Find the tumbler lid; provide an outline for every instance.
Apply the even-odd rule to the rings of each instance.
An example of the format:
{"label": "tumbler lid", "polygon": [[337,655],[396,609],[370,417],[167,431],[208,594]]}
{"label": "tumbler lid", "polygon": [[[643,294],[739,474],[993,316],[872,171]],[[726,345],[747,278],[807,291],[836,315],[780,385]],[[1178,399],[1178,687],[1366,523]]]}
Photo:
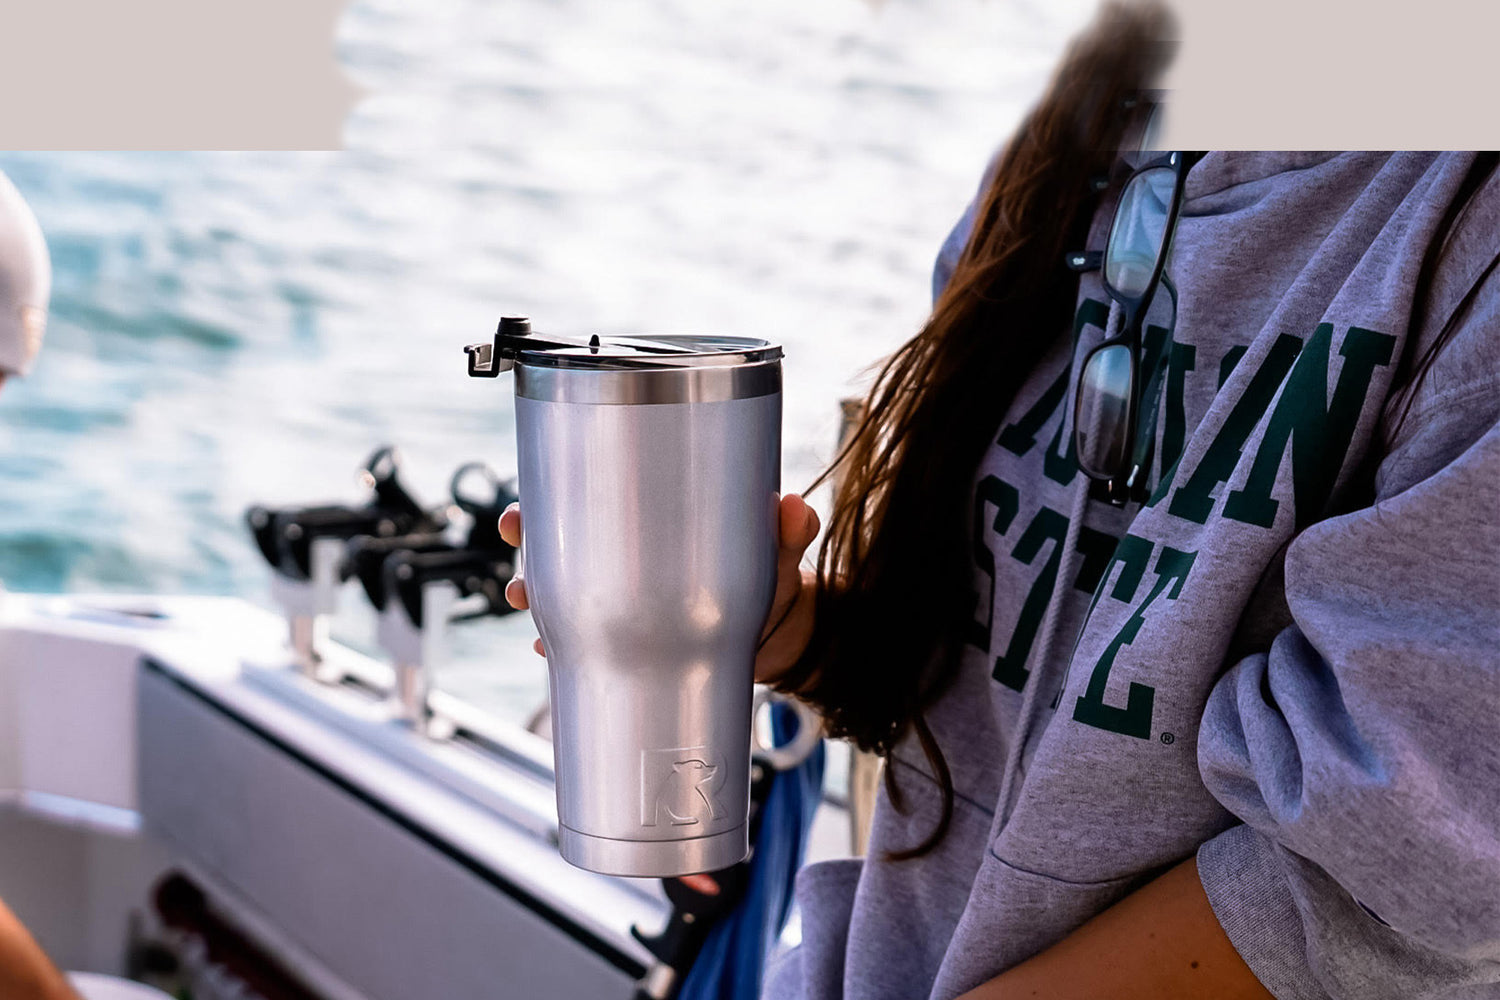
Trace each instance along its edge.
{"label": "tumbler lid", "polygon": [[602,337],[595,335],[586,339],[531,332],[529,320],[518,317],[502,318],[492,343],[467,346],[470,376],[493,377],[517,364],[564,369],[620,371],[661,370],[759,364],[778,360],[783,355],[780,345],[756,338],[705,335],[673,335],[650,337]]}
{"label": "tumbler lid", "polygon": [[666,335],[647,339],[624,337],[591,337],[587,344],[550,347],[516,344],[517,363],[563,368],[619,370],[631,370],[755,364],[779,359],[783,355],[780,346],[755,338],[703,335]]}

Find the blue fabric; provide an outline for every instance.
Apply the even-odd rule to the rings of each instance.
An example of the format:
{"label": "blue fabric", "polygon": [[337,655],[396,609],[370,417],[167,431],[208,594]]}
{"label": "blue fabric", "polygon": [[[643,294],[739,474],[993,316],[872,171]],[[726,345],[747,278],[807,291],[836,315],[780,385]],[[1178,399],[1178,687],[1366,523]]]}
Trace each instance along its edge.
{"label": "blue fabric", "polygon": [[[790,911],[794,878],[801,865],[811,823],[822,794],[825,751],[821,743],[801,766],[776,775],[762,810],[746,893],[736,908],[724,917],[710,932],[702,950],[678,994],[680,1000],[754,1000],[759,996],[763,964],[777,941]],[[796,735],[797,715],[788,705],[771,705],[772,738],[781,745]]]}

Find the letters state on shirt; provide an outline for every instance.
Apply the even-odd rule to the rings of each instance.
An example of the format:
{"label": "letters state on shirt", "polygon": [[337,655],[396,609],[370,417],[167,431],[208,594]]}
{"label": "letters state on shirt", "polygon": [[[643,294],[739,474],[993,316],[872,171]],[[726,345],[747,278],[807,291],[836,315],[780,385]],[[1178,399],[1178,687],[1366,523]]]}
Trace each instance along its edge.
{"label": "letters state on shirt", "polygon": [[[1240,389],[1208,444],[1190,470],[1177,468],[1186,437],[1185,386],[1197,363],[1197,348],[1168,341],[1164,329],[1149,328],[1143,340],[1142,371],[1154,371],[1165,350],[1165,401],[1160,450],[1161,484],[1146,505],[1151,508],[1166,499],[1168,514],[1203,525],[1218,506],[1220,517],[1269,529],[1283,501],[1272,496],[1279,468],[1290,449],[1294,529],[1309,523],[1326,505],[1345,460],[1376,369],[1391,364],[1397,339],[1356,325],[1348,328],[1337,351],[1342,360],[1331,397],[1327,393],[1334,327],[1322,322],[1306,341],[1291,334],[1279,334]],[[1126,534],[1121,540],[1083,526],[1074,547],[1084,557],[1072,586],[1094,594],[1088,612],[1103,598],[1136,604],[1093,666],[1086,689],[1072,708],[1075,722],[1142,739],[1152,738],[1153,686],[1131,681],[1120,705],[1106,698],[1110,672],[1121,650],[1130,645],[1148,619],[1182,594],[1197,555]],[[966,641],[994,654],[993,678],[1008,687],[1021,691],[1031,674],[1026,665],[1044,612],[1053,597],[1069,524],[1066,516],[1043,505],[1023,527],[1009,554],[1017,563],[1031,567],[1047,551],[1008,636],[996,635],[992,594],[973,596],[986,621],[972,623]],[[976,569],[994,585],[995,558],[990,539],[1009,535],[1020,507],[1020,491],[996,476],[979,481],[974,502],[973,547]],[[1022,416],[1002,429],[996,443],[1019,457],[1029,453],[1066,398],[1071,368],[1065,369]],[[1064,443],[1065,420],[1060,420],[1043,457],[1043,475],[1065,486],[1079,474],[1069,435]],[[1262,423],[1266,425],[1242,485],[1216,500],[1213,494],[1241,464],[1247,442]],[[1109,314],[1106,304],[1085,298],[1074,320],[1075,338],[1087,324],[1103,327]],[[1248,351],[1235,345],[1216,364],[1217,388],[1222,390]],[[1154,555],[1155,582],[1141,594],[1139,586]]]}
{"label": "letters state on shirt", "polygon": [[[1020,692],[1030,675],[1025,665],[1042,618],[1053,591],[1069,522],[1065,515],[1044,506],[1034,516],[1009,555],[1023,564],[1031,565],[1045,545],[1049,547],[1048,557],[1030,588],[1005,650],[995,657],[991,674],[996,681]],[[978,570],[989,579],[990,594],[973,593],[977,613],[982,610],[985,622],[972,621],[965,641],[984,651],[991,650],[993,619],[994,556],[987,543],[986,518],[991,506],[997,512],[988,527],[998,536],[1004,536],[1019,508],[1019,493],[1014,487],[994,476],[987,476],[979,482],[974,507],[974,557]],[[1102,579],[1118,541],[1114,536],[1082,526],[1075,547],[1083,558],[1072,585],[1083,593],[1093,593]]]}

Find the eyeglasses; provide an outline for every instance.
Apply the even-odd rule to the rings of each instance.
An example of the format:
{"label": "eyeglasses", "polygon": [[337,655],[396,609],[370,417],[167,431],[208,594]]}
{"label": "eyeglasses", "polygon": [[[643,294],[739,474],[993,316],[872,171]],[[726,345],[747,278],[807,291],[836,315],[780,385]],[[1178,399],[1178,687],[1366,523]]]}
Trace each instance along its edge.
{"label": "eyeglasses", "polygon": [[[1154,371],[1145,380],[1149,398],[1141,399],[1141,334],[1144,317],[1158,287],[1168,290],[1175,324],[1176,289],[1162,272],[1178,217],[1186,174],[1197,156],[1171,151],[1135,169],[1126,181],[1115,210],[1104,252],[1068,254],[1067,266],[1078,271],[1101,269],[1105,292],[1120,305],[1123,315],[1119,333],[1092,348],[1081,363],[1074,395],[1074,442],[1079,468],[1098,484],[1095,495],[1117,505],[1145,499],[1147,476],[1154,450],[1156,404],[1161,382]],[[1140,412],[1149,411],[1153,417],[1142,434]]]}

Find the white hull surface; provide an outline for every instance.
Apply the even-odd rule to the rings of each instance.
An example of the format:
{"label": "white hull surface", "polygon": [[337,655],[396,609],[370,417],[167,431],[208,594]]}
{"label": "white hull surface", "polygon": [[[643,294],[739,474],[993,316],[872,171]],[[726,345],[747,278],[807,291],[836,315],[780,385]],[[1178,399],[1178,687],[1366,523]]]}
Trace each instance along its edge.
{"label": "white hull surface", "polygon": [[[654,934],[668,914],[658,882],[601,877],[572,867],[558,855],[549,745],[517,727],[500,726],[456,701],[442,713],[460,724],[453,739],[428,740],[396,721],[380,691],[390,690],[389,668],[334,644],[324,663],[343,683],[313,682],[289,667],[283,620],[240,600],[215,598],[61,597],[2,594],[0,608],[0,893],[63,966],[120,975],[146,940],[176,941],[188,964],[215,966],[182,928],[163,928],[152,891],[169,872],[181,873],[204,892],[210,909],[312,996],[329,1000],[491,1000],[498,997],[629,997],[650,956],[628,933],[633,923]],[[199,969],[195,996],[252,997],[216,968]]]}

